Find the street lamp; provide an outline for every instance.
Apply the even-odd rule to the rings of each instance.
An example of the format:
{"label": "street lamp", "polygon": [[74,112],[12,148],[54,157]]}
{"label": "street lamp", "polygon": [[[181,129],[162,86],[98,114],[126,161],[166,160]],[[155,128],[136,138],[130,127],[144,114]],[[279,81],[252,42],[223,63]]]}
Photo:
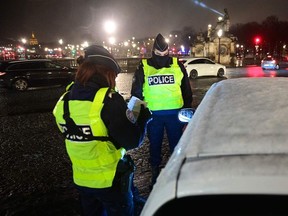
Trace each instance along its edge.
{"label": "street lamp", "polygon": [[219,29],[217,33],[219,41],[219,42],[218,46],[219,44],[218,49],[218,63],[220,63],[220,53],[221,55],[220,48],[220,40],[223,34],[223,30],[221,29]]}
{"label": "street lamp", "polygon": [[26,45],[27,41],[26,38],[22,38],[21,41],[23,44],[23,55],[25,56],[21,56],[25,59],[26,59],[26,53],[27,55],[26,50]]}
{"label": "street lamp", "polygon": [[24,38],[22,38],[21,41],[23,44],[26,44],[27,40]]}
{"label": "street lamp", "polygon": [[107,21],[104,23],[104,29],[107,34],[111,36],[108,39],[111,46],[111,55],[112,53],[113,45],[114,45],[116,41],[114,36],[113,35],[116,31],[116,23],[114,21],[111,20]]}
{"label": "street lamp", "polygon": [[116,29],[116,23],[114,21],[108,20],[110,21],[106,21],[104,24],[104,29],[106,33],[111,34],[115,33]]}
{"label": "street lamp", "polygon": [[259,36],[257,36],[257,38],[256,36],[254,40],[255,44],[255,56],[258,56],[259,52],[260,48],[259,50],[261,40]]}

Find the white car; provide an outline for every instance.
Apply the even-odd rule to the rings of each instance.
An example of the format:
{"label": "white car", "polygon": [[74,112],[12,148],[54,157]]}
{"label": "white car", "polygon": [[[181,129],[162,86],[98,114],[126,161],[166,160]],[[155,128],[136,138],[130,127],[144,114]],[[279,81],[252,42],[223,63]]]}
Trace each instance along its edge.
{"label": "white car", "polygon": [[213,84],[204,97],[193,116],[174,151],[165,167],[161,172],[154,186],[142,211],[140,216],[165,215],[209,215],[288,215],[288,96],[287,91],[288,79],[281,77],[272,78],[264,77],[260,78],[241,78],[224,80]]}
{"label": "white car", "polygon": [[225,75],[226,71],[226,66],[216,63],[213,61],[207,58],[201,58],[197,57],[199,58],[180,58],[179,61],[183,63],[186,70],[189,78],[194,79],[195,79],[199,76],[215,76],[222,77]]}

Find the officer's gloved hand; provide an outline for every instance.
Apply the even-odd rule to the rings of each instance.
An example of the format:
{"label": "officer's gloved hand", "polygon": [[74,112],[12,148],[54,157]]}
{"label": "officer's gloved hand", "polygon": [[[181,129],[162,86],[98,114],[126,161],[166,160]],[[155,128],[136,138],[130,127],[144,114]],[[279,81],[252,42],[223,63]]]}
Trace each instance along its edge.
{"label": "officer's gloved hand", "polygon": [[152,120],[152,114],[150,110],[142,104],[141,103],[141,107],[140,112],[138,117],[137,122],[139,126],[145,128],[147,123],[151,120]]}

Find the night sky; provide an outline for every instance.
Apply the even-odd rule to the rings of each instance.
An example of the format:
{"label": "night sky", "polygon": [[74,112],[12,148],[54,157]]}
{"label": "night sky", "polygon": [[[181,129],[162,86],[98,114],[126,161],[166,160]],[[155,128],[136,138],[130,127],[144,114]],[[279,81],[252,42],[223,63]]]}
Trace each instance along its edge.
{"label": "night sky", "polygon": [[230,16],[231,25],[239,23],[256,22],[260,23],[268,17],[273,15],[278,17],[280,21],[288,21],[288,0],[205,0],[201,1],[191,0],[3,0],[0,15],[0,38],[5,38],[17,40],[23,37],[30,38],[33,30],[38,41],[43,42],[49,42],[58,41],[61,37],[64,41],[77,42],[81,42],[85,40],[92,41],[101,41],[108,37],[103,27],[104,20],[114,20],[117,24],[115,36],[118,41],[134,37],[138,38],[142,38],[150,36],[154,37],[158,33],[165,35],[169,34],[173,30],[181,30],[186,26],[191,27],[197,32],[201,30],[205,31],[208,24],[215,25],[219,16],[224,13],[224,9],[227,8]]}

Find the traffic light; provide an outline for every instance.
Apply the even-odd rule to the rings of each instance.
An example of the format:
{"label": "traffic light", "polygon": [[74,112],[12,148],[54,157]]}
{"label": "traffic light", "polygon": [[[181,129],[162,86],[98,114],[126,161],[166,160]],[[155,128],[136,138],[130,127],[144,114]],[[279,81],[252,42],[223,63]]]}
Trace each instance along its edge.
{"label": "traffic light", "polygon": [[261,44],[261,38],[258,36],[257,35],[254,39],[255,44],[258,45],[260,42]]}

